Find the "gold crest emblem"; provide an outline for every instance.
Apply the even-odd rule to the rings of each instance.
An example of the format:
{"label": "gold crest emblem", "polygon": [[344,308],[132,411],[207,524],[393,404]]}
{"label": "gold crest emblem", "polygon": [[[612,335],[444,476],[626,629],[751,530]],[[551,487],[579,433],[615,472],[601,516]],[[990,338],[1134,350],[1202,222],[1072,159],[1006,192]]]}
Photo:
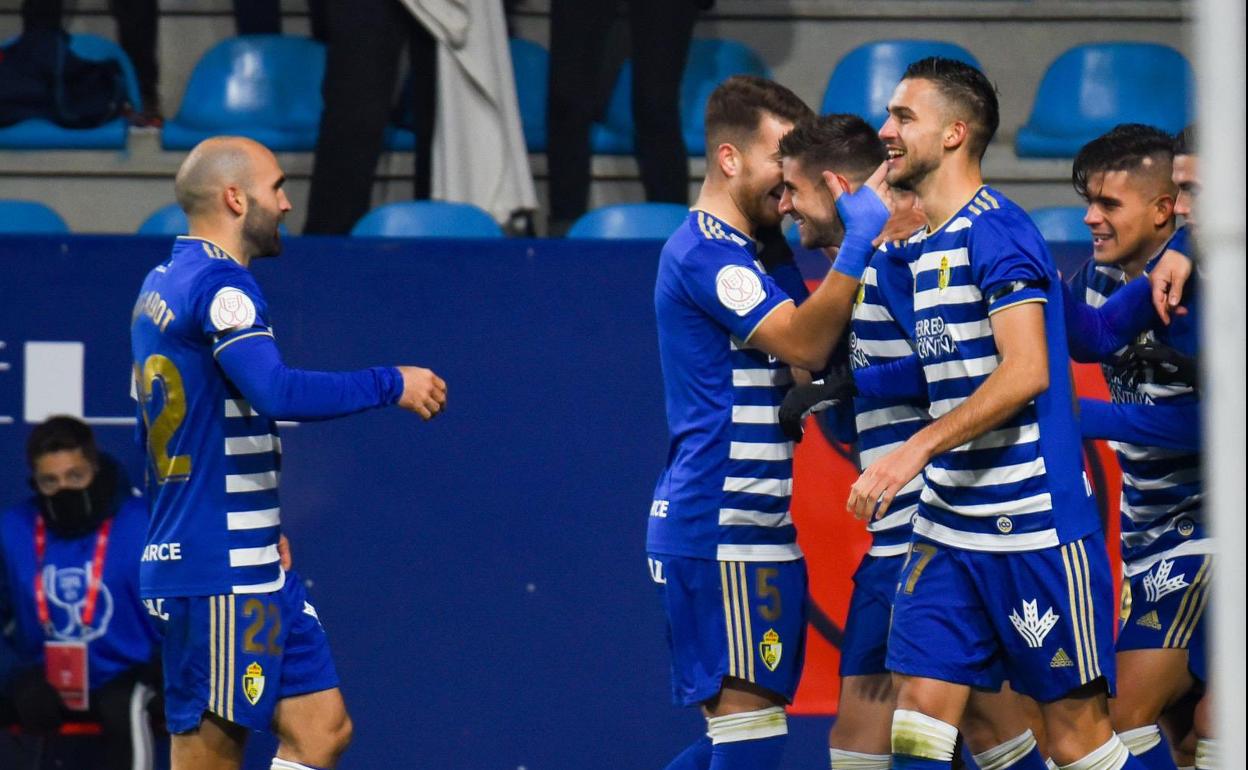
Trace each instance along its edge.
{"label": "gold crest emblem", "polygon": [[950,268],[947,256],[942,256],[939,269],[938,280],[938,289],[942,291],[948,287],[950,279]]}
{"label": "gold crest emblem", "polygon": [[253,661],[247,668],[242,679],[243,692],[246,698],[253,706],[257,704],[262,695],[265,683],[265,679],[262,667],[257,663]]}
{"label": "gold crest emblem", "polygon": [[763,636],[759,646],[760,655],[763,662],[769,670],[774,672],[779,665],[782,655],[782,645],[778,633],[773,629],[769,629]]}
{"label": "gold crest emblem", "polygon": [[856,296],[855,301],[855,306],[858,306],[862,304],[865,298],[865,283],[860,283]]}

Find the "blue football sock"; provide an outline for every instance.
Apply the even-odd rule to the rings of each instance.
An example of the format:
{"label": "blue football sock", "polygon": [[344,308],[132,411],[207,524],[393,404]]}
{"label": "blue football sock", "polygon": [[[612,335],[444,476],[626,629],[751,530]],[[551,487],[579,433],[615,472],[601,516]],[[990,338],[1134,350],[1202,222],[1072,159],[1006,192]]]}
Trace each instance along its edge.
{"label": "blue football sock", "polygon": [[899,709],[894,712],[891,732],[892,754],[892,767],[896,770],[947,770],[951,767],[957,740],[957,728],[942,721],[915,711]]}
{"label": "blue football sock", "polygon": [[1133,755],[1149,770],[1178,770],[1173,758],[1168,743],[1157,725],[1148,725],[1143,727],[1119,733],[1119,738]]}
{"label": "blue football sock", "polygon": [[768,738],[747,740],[715,744],[713,748],[710,770],[774,770],[780,767],[787,735],[781,735]]}
{"label": "blue football sock", "polygon": [[976,765],[982,770],[1048,770],[1048,765],[1040,754],[1033,734],[1029,729],[1018,736],[972,757]]}
{"label": "blue football sock", "polygon": [[709,770],[711,763],[712,744],[710,738],[705,736],[685,749],[666,766],[665,770]]}
{"label": "blue football sock", "polygon": [[707,719],[708,733],[712,743],[710,770],[776,770],[780,765],[787,736],[787,719],[783,708],[776,706],[750,712],[731,714]]}

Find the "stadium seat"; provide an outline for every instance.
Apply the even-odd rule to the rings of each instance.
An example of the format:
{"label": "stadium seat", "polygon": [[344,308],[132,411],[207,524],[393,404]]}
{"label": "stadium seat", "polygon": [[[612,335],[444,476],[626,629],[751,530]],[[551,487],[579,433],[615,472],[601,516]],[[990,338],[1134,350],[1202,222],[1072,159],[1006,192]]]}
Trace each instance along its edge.
{"label": "stadium seat", "polygon": [[158,209],[146,218],[135,233],[139,235],[182,235],[187,233],[189,229],[188,221],[184,212],[177,203],[172,203]]}
{"label": "stadium seat", "polygon": [[1017,135],[1016,150],[1019,157],[1074,157],[1083,145],[1120,123],[1131,122],[1148,124],[1173,133],[1187,125],[1191,113],[1192,75],[1190,66],[1182,54],[1170,47],[1153,43],[1115,42],[1076,46],[1062,54],[1048,67],[1038,88],[1030,118]]}
{"label": "stadium seat", "polygon": [[39,202],[18,200],[0,200],[0,234],[66,234],[71,231],[58,213],[51,208]]}
{"label": "stadium seat", "polygon": [[1032,219],[1047,242],[1052,243],[1060,242],[1073,243],[1092,243],[1091,230],[1083,221],[1087,208],[1074,206],[1058,206],[1033,209],[1029,213]]}
{"label": "stadium seat", "polygon": [[539,44],[524,39],[512,38],[509,43],[520,115],[527,148],[531,152],[545,152],[547,144],[546,114],[548,99],[549,52]]}
{"label": "stadium seat", "polygon": [[312,151],[315,147],[322,108],[321,84],[325,65],[325,45],[310,39],[277,35],[250,35],[223,40],[205,53],[192,72],[177,115],[162,130],[162,144],[165,149],[188,150],[204,138],[225,133],[250,137],[277,151]]}
{"label": "stadium seat", "polygon": [[979,62],[971,53],[956,44],[931,40],[885,40],[865,44],[852,50],[841,59],[830,76],[820,108],[821,114],[844,113],[859,115],[874,127],[881,125],[887,117],[887,103],[907,67],[914,62],[930,56],[939,56],[965,62],[979,68]]}
{"label": "stadium seat", "polygon": [[566,237],[574,239],[648,239],[665,240],[679,228],[689,214],[688,206],[672,203],[636,203],[601,207],[582,215],[570,228]]}
{"label": "stadium seat", "polygon": [[352,236],[436,238],[503,238],[504,234],[498,224],[483,210],[471,204],[441,201],[404,201],[380,206],[369,212],[357,222],[351,232]]}
{"label": "stadium seat", "polygon": [[[118,117],[100,126],[83,129],[69,129],[41,119],[26,120],[0,129],[0,149],[125,149],[129,125],[124,117]],[[120,64],[125,80],[127,97],[134,111],[141,111],[142,105],[137,79],[131,61],[118,44],[110,40],[91,34],[70,35],[70,50],[79,57],[96,61],[115,60]]]}
{"label": "stadium seat", "polygon": [[[705,153],[704,122],[705,106],[710,94],[717,85],[732,75],[745,74],[769,77],[770,71],[759,55],[743,43],[724,39],[693,39],[681,84],[680,101],[682,133],[689,156],[697,156]],[[635,127],[631,105],[632,65],[626,60],[614,86],[603,123],[595,125],[591,133],[591,147],[595,154],[633,155]]]}

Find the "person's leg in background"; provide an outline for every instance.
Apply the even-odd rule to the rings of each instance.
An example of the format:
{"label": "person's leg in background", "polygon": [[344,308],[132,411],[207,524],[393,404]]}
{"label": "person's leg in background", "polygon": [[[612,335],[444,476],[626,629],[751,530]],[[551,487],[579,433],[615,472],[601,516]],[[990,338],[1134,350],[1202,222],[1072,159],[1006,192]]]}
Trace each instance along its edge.
{"label": "person's leg in background", "polygon": [[154,694],[132,675],[123,674],[92,691],[90,716],[98,721],[102,727],[105,755],[102,766],[108,770],[128,770],[151,767],[154,755],[153,736],[146,703]]}
{"label": "person's leg in background", "polygon": [[63,0],[23,0],[21,11],[24,32],[39,29],[60,29],[63,15]]}
{"label": "person's leg in background", "polygon": [[550,70],[549,79],[547,162],[549,177],[549,227],[551,236],[560,236],[587,209],[591,172],[590,130],[599,106],[598,88],[605,44],[615,16],[616,3],[609,0],[551,0]]}
{"label": "person's leg in background", "polygon": [[232,0],[237,35],[272,34],[281,34],[281,13],[279,0]]}
{"label": "person's leg in background", "polygon": [[358,219],[369,210],[376,165],[383,148],[385,126],[389,120],[398,71],[399,55],[416,22],[399,0],[329,0],[328,9],[330,41],[322,90],[325,104],[315,153],[305,234],[347,234]]}
{"label": "person's leg in background", "polygon": [[110,0],[110,9],[116,21],[119,43],[130,59],[134,67],[144,107],[132,119],[136,125],[154,128],[159,128],[163,123],[158,87],[157,41],[159,17],[157,0]]}
{"label": "person's leg in background", "polygon": [[697,0],[629,0],[633,70],[632,111],[636,128],[636,153],[647,201],[689,203],[688,157],[682,134],[679,104],[680,87],[698,9]]}
{"label": "person's leg in background", "polygon": [[432,159],[432,140],[435,126],[437,87],[437,40],[423,25],[416,23],[412,25],[409,51],[411,92],[413,115],[413,128],[416,139],[414,163],[414,198],[422,201],[431,197]]}

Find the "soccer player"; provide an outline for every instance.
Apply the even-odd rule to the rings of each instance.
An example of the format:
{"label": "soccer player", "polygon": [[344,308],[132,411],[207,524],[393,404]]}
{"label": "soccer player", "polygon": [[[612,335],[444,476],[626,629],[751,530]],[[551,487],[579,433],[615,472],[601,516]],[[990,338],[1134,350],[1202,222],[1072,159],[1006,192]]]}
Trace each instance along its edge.
{"label": "soccer player", "polygon": [[[890,722],[896,699],[885,661],[893,598],[911,538],[911,520],[917,509],[924,480],[918,475],[900,491],[887,515],[867,525],[873,542],[854,575],[854,587],[841,650],[841,692],[837,718],[829,735],[831,770],[886,770],[890,765]],[[857,116],[831,115],[801,123],[780,140],[779,152],[785,188],[780,210],[795,219],[805,248],[827,248],[839,245],[842,229],[834,204],[833,186],[823,177],[830,176],[843,189],[856,190],[888,155],[875,130]],[[850,331],[850,362],[856,377],[869,368],[913,356],[913,294],[907,238],[882,244],[869,261],[856,297]],[[1018,698],[1007,690],[1001,693],[975,692],[962,727],[981,770],[1003,770],[1010,767],[1043,770],[1044,764]],[[863,468],[902,443],[929,422],[925,393],[896,397],[859,396],[853,400],[859,461]],[[791,390],[786,404],[806,390],[820,392],[819,385]]]}
{"label": "soccer player", "polygon": [[1141,767],[1112,730],[1106,697],[1113,688],[1112,581],[1100,523],[1082,466],[1079,435],[1073,412],[1060,283],[1043,239],[1023,210],[982,182],[981,158],[1000,121],[995,89],[980,71],[961,62],[931,57],[911,65],[889,101],[889,117],[879,133],[889,150],[888,183],[916,191],[930,224],[913,261],[915,345],[927,380],[932,422],[869,466],[851,488],[847,507],[868,521],[886,515],[899,492],[921,471],[925,479],[914,524],[914,542],[896,594],[886,665],[896,674],[898,693],[891,734],[894,768],[939,768],[951,765],[957,729],[972,688],[997,689],[1006,678],[1014,689],[1039,701],[1050,758],[1069,770],[1115,770]]}
{"label": "soccer player", "polygon": [[654,292],[670,439],[667,464],[657,483],[649,519],[647,548],[651,574],[667,613],[675,702],[703,707],[710,737],[696,742],[670,764],[669,769],[766,770],[779,765],[788,728],[783,705],[792,699],[800,674],[804,649],[806,571],[789,512],[793,447],[777,426],[778,408],[792,379],[789,366],[820,370],[847,321],[860,275],[888,211],[880,197],[883,166],[857,193],[841,195],[840,204],[847,233],[829,278],[798,307],[756,263],[755,231],[780,223],[781,170],[775,155],[780,137],[811,112],[790,90],[765,79],[741,76],[728,79],[711,93],[706,112],[708,171],[695,208],[663,248]]}
{"label": "soccer player", "polygon": [[267,304],[248,268],[253,259],[275,256],[282,250],[278,224],[291,207],[283,187],[285,178],[272,152],[252,140],[221,136],[199,143],[180,165],[174,192],[190,223],[189,236],[177,238],[170,258],[148,273],[133,311],[131,338],[143,444],[147,455],[147,486],[152,514],[140,571],[141,592],[150,612],[162,620],[167,724],[171,733],[173,770],[237,770],[248,730],[274,731],[280,739],[273,770],[333,768],[349,740],[351,729],[323,628],[299,578],[279,565],[280,511],[278,485],[281,446],[275,419],[325,419],[395,403],[429,420],[446,404],[446,384],[427,368],[382,367],[350,372],[316,372],[286,368],[277,349]]}

